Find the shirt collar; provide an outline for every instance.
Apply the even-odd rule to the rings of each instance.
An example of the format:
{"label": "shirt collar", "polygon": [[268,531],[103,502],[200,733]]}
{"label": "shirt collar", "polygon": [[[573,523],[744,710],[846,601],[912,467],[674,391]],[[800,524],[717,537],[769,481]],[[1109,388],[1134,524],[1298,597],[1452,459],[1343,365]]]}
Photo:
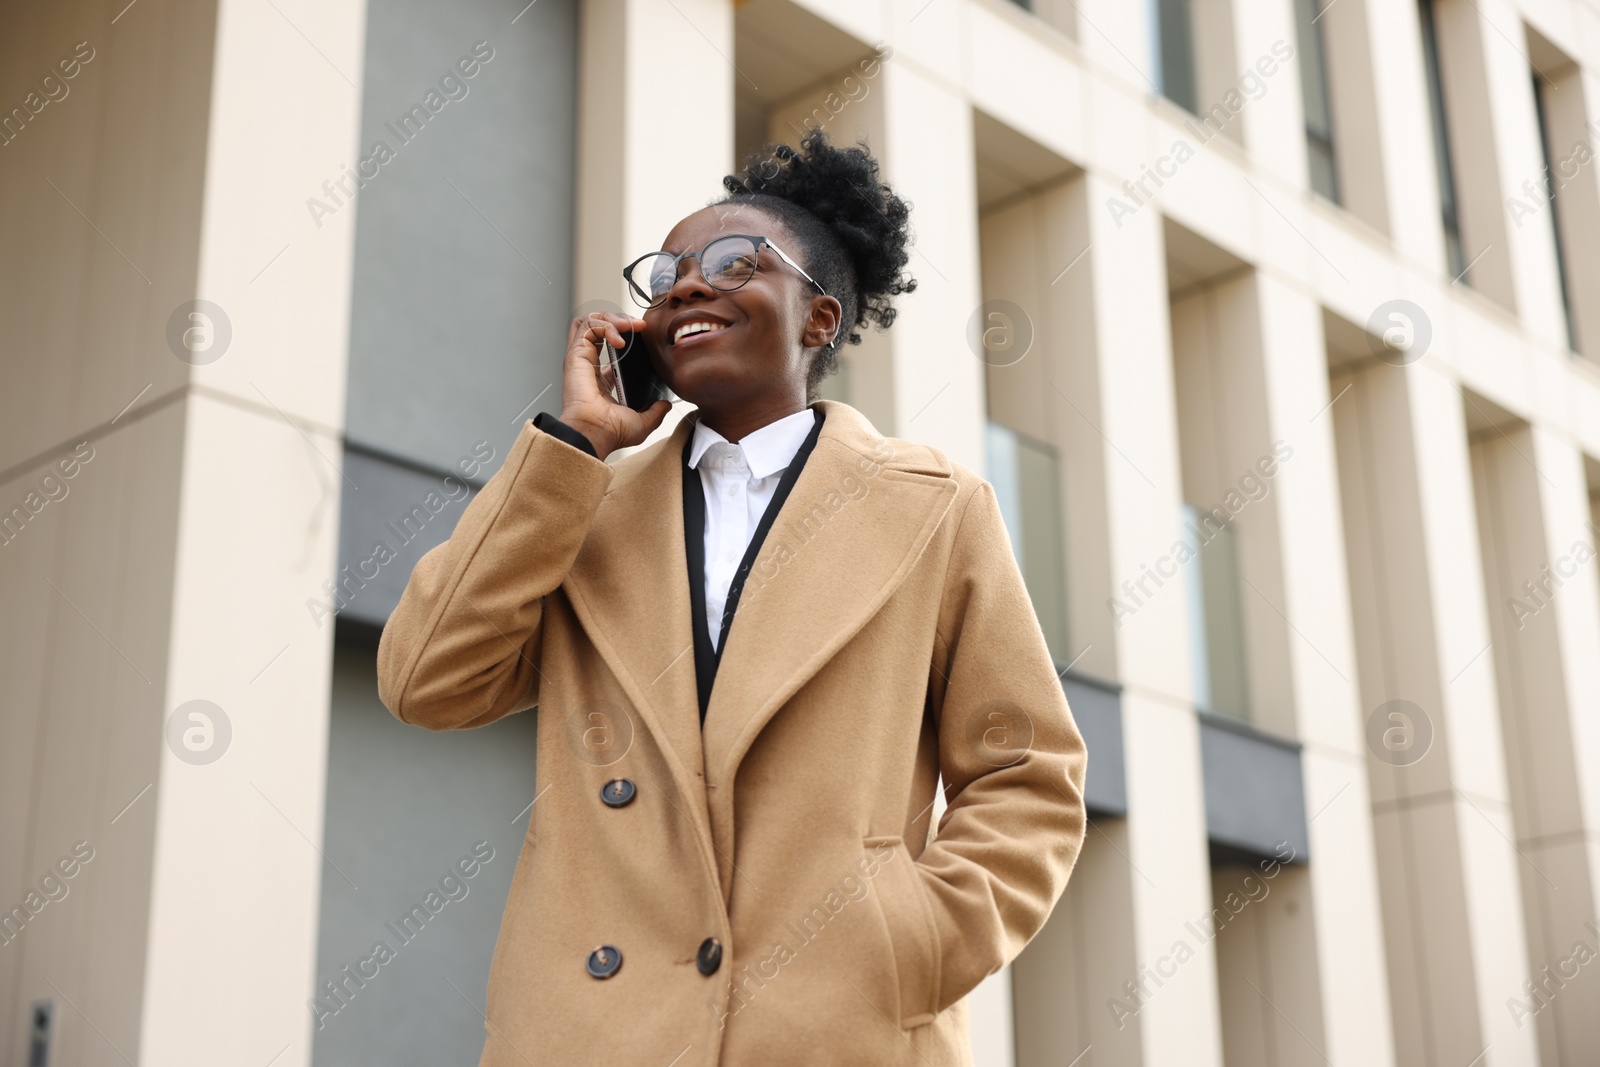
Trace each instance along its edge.
{"label": "shirt collar", "polygon": [[[753,478],[763,478],[787,468],[815,424],[816,414],[812,408],[808,407],[764,426],[746,435],[737,445],[742,451]],[[700,459],[712,444],[726,441],[726,437],[696,419],[688,461],[690,468],[697,468]]]}

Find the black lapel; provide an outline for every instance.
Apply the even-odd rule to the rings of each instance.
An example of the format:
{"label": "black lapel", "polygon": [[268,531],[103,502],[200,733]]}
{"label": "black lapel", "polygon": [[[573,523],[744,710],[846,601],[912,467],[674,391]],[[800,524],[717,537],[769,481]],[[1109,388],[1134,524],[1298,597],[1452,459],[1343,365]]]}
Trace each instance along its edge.
{"label": "black lapel", "polygon": [[685,543],[689,574],[697,688],[703,725],[715,676],[747,576],[759,554],[763,542],[819,438],[824,416],[821,407],[813,407],[814,424],[781,478],[734,575],[725,604],[717,646],[713,650],[706,624],[704,581],[704,553],[705,503],[701,478],[687,463],[694,436],[691,432],[682,452]]}
{"label": "black lapel", "polygon": [[706,613],[704,582],[704,532],[706,520],[705,503],[701,478],[687,463],[695,435],[691,432],[685,442],[682,454],[682,490],[686,553],[691,607],[695,670],[700,719],[703,726],[709,702],[717,661],[712,649],[705,619]]}

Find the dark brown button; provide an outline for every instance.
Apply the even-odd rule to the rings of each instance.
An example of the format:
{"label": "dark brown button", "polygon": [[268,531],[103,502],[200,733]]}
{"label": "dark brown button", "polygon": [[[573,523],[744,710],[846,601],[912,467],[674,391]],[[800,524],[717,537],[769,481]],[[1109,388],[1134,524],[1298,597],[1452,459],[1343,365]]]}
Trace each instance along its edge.
{"label": "dark brown button", "polygon": [[588,974],[597,979],[605,979],[614,975],[622,966],[622,956],[619,949],[612,945],[602,945],[593,950],[588,957],[587,964]]}
{"label": "dark brown button", "polygon": [[628,778],[618,778],[607,782],[602,788],[601,795],[603,802],[612,807],[619,808],[627,805],[633,800],[636,794],[636,785]]}
{"label": "dark brown button", "polygon": [[697,955],[697,967],[701,974],[708,976],[714,973],[719,969],[722,958],[722,946],[719,940],[713,937],[708,937],[702,942]]}

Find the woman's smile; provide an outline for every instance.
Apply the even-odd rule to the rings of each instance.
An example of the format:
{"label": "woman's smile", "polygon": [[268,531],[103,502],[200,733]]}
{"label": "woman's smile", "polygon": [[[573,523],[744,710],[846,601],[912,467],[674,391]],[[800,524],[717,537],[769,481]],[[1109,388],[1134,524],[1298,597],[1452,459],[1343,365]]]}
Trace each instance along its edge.
{"label": "woman's smile", "polygon": [[671,327],[669,348],[674,354],[687,349],[699,349],[730,330],[732,325],[722,317],[703,312],[691,312],[677,317]]}

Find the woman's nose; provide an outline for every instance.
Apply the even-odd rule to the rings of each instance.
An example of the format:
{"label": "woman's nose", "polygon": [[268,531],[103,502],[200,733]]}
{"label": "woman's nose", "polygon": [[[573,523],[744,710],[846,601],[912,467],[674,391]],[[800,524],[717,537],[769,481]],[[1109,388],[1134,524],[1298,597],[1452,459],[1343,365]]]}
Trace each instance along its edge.
{"label": "woman's nose", "polygon": [[668,302],[680,303],[694,295],[709,296],[715,291],[705,279],[700,267],[698,257],[685,257],[680,263],[678,276],[668,294]]}

